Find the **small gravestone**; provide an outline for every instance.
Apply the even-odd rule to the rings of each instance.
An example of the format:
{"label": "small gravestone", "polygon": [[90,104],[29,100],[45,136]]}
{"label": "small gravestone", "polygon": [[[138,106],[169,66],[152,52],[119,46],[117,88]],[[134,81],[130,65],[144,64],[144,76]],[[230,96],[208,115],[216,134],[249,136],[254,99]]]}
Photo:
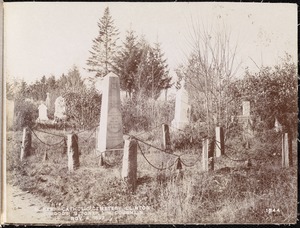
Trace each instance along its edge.
{"label": "small gravestone", "polygon": [[46,101],[45,102],[48,109],[49,109],[51,104],[50,93],[49,92],[45,93],[47,94]]}
{"label": "small gravestone", "polygon": [[282,130],[282,126],[278,120],[279,119],[275,118],[275,122],[274,127],[276,132],[281,132]]}
{"label": "small gravestone", "polygon": [[65,99],[61,96],[59,96],[55,101],[55,110],[54,117],[58,118],[59,119],[65,119],[66,117],[66,110]]}
{"label": "small gravestone", "polygon": [[113,73],[110,73],[104,77],[101,85],[102,89],[102,98],[100,120],[100,125],[98,129],[97,136],[97,143],[96,148],[97,154],[102,152],[105,157],[105,151],[110,150],[115,150],[123,148],[123,129],[121,108],[120,93],[120,86],[119,77]]}
{"label": "small gravestone", "polygon": [[243,112],[243,116],[246,117],[250,117],[250,101],[244,101],[242,102]]}
{"label": "small gravestone", "polygon": [[[242,115],[239,115],[236,117],[239,123],[243,124],[248,122],[248,120],[251,120],[251,116],[250,101],[242,101]],[[231,116],[233,122],[235,118],[233,115],[232,118]]]}
{"label": "small gravestone", "polygon": [[184,87],[184,79],[181,84],[181,88],[177,91],[176,95],[175,106],[175,115],[173,120],[171,124],[172,126],[173,127],[182,130],[186,126],[189,124],[191,109],[191,105],[190,107],[189,102],[188,93]]}
{"label": "small gravestone", "polygon": [[97,92],[102,93],[103,87],[103,78],[99,77],[94,80],[94,84],[96,91],[99,91]]}
{"label": "small gravestone", "polygon": [[15,102],[12,100],[6,100],[6,125],[7,129],[11,129],[13,125],[14,117],[14,110]]}
{"label": "small gravestone", "polygon": [[40,104],[38,108],[39,114],[37,121],[39,122],[40,121],[47,121],[48,119],[47,113],[47,109],[46,105],[42,103],[43,104]]}
{"label": "small gravestone", "polygon": [[254,137],[253,124],[252,115],[251,117],[250,101],[243,101],[242,104],[242,115],[237,116],[237,118],[240,125],[241,123],[243,130],[243,140],[246,141],[247,146],[249,144],[249,140]]}

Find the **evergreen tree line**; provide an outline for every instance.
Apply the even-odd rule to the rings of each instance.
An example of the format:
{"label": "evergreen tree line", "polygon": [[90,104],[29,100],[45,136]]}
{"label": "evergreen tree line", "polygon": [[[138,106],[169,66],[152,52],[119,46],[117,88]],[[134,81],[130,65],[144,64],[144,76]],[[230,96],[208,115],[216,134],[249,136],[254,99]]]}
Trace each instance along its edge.
{"label": "evergreen tree line", "polygon": [[125,39],[122,41],[122,45],[118,47],[117,43],[119,39],[118,35],[119,35],[118,29],[114,26],[114,21],[110,14],[109,8],[107,7],[102,18],[98,21],[99,32],[98,36],[92,41],[93,43],[89,58],[87,61],[87,71],[95,73],[95,77],[103,77],[110,72],[113,72],[119,76],[121,88],[131,98],[144,96],[142,97],[157,99],[159,96],[162,90],[170,88],[172,86],[168,68],[167,61],[162,53],[160,44],[156,43],[152,45],[142,36],[138,37],[132,29],[127,30]]}
{"label": "evergreen tree line", "polygon": [[57,97],[70,91],[74,90],[78,90],[78,88],[85,88],[85,86],[77,66],[73,66],[69,71],[67,75],[62,74],[57,80],[53,74],[47,78],[43,75],[41,79],[37,79],[34,83],[28,84],[23,80],[20,82],[16,81],[12,83],[8,81],[6,85],[7,91],[7,98],[10,99],[21,100],[26,98],[31,99],[34,101],[45,101],[48,93],[50,93],[53,97]]}

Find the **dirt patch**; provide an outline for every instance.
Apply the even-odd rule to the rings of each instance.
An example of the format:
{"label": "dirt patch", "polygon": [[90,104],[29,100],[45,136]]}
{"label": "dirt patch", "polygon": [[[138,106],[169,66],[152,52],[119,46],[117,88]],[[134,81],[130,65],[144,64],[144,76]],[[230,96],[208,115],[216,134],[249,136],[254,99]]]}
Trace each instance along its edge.
{"label": "dirt patch", "polygon": [[7,194],[6,203],[7,207],[6,213],[7,223],[14,224],[35,224],[40,223],[38,224],[44,223],[42,224],[51,223],[60,223],[52,217],[52,213],[50,207],[46,206],[46,204],[38,199],[33,195],[31,193],[20,190],[17,186],[7,185]]}

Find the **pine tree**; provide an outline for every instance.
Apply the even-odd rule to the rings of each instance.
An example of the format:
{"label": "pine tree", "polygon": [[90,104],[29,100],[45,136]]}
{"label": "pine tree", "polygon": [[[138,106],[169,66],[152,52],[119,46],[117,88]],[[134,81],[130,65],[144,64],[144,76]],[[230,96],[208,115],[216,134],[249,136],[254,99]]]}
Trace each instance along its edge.
{"label": "pine tree", "polygon": [[138,87],[140,91],[140,93],[148,97],[155,99],[157,99],[163,89],[171,88],[171,78],[169,75],[168,66],[166,63],[166,59],[164,59],[164,55],[161,51],[160,44],[156,43],[153,48],[147,43],[142,45],[143,50],[142,59],[139,66],[140,66]]}
{"label": "pine tree", "polygon": [[67,80],[66,79],[65,89],[68,91],[77,91],[81,90],[84,85],[80,75],[80,73],[77,66],[75,64],[68,72],[68,74],[66,78]]}
{"label": "pine tree", "polygon": [[27,83],[23,80],[22,79],[20,86],[20,88],[18,92],[17,99],[21,99],[22,100],[26,97],[27,97],[29,91]]}
{"label": "pine tree", "polygon": [[116,52],[117,46],[116,42],[118,39],[118,30],[114,27],[114,22],[110,14],[109,7],[105,8],[103,17],[98,21],[99,32],[98,36],[93,41],[92,49],[90,52],[91,55],[87,61],[88,68],[85,68],[90,72],[95,72],[97,77],[103,77],[111,71],[113,71],[113,62]]}
{"label": "pine tree", "polygon": [[142,52],[138,47],[137,37],[135,36],[134,31],[130,29],[130,30],[127,31],[127,36],[126,34],[125,42],[123,42],[123,48],[119,51],[118,55],[115,60],[115,71],[118,75],[120,78],[120,85],[122,90],[126,91],[130,98],[135,88],[135,77],[137,73],[138,67],[141,60],[141,56]]}
{"label": "pine tree", "polygon": [[57,83],[55,79],[55,77],[56,76],[52,75],[47,79],[46,83],[47,87],[47,91],[52,91],[56,89],[57,87]]}
{"label": "pine tree", "polygon": [[59,79],[58,79],[57,83],[59,92],[63,91],[65,88],[65,86],[67,82],[67,78],[65,74],[63,73]]}

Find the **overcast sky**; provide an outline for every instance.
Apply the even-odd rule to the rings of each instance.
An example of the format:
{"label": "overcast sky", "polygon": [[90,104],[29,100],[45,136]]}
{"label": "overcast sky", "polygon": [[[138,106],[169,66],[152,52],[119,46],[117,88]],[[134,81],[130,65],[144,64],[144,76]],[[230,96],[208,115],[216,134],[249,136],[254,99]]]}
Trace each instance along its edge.
{"label": "overcast sky", "polygon": [[84,69],[92,45],[92,41],[97,35],[99,31],[97,23],[102,16],[105,7],[109,6],[111,15],[120,33],[120,39],[124,40],[125,32],[131,27],[139,36],[143,34],[148,41],[152,43],[157,41],[161,43],[162,49],[168,61],[171,74],[178,64],[183,63],[190,49],[187,44],[190,39],[189,33],[194,22],[198,21],[205,26],[221,27],[225,25],[227,29],[231,31],[232,43],[238,43],[238,53],[237,60],[241,60],[243,64],[239,72],[240,76],[247,66],[254,70],[258,70],[250,57],[258,64],[271,65],[278,63],[279,57],[283,57],[285,52],[291,54],[295,62],[297,61],[297,4],[242,3],[127,3],[4,3],[4,23],[5,31],[4,35],[5,49],[5,74],[11,78],[23,79],[28,82],[32,82],[44,75],[48,78],[51,74],[57,77],[66,72],[75,64],[79,67],[82,76],[91,76]]}

